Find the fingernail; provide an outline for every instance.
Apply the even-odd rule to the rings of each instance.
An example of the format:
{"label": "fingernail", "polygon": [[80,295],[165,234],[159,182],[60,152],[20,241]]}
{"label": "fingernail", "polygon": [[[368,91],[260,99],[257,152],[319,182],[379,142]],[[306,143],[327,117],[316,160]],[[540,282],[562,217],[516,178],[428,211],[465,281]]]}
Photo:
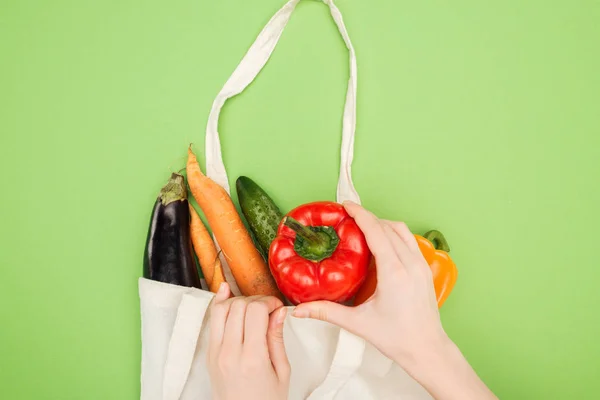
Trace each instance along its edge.
{"label": "fingernail", "polygon": [[279,312],[277,316],[277,324],[282,324],[284,321],[287,315],[287,310],[286,308],[282,308]]}
{"label": "fingernail", "polygon": [[307,318],[310,316],[310,312],[308,310],[302,309],[295,309],[292,315],[297,318]]}
{"label": "fingernail", "polygon": [[225,287],[226,283],[222,282],[219,287],[218,292],[218,294],[223,294],[225,290]]}

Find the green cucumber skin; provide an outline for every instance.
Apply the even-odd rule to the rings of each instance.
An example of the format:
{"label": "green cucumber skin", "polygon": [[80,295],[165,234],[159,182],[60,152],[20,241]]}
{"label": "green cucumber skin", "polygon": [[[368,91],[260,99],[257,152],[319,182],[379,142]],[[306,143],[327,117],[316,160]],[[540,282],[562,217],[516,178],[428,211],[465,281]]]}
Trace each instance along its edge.
{"label": "green cucumber skin", "polygon": [[279,224],[283,218],[283,214],[264,190],[251,179],[244,176],[237,178],[236,187],[239,201],[241,209],[257,242],[262,253],[267,259],[269,252],[269,248],[277,233]]}

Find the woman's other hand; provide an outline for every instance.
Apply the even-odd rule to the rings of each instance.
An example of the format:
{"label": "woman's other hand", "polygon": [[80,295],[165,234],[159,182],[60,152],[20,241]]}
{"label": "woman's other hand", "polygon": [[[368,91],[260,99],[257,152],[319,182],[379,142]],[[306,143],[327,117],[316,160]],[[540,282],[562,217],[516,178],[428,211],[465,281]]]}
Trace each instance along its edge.
{"label": "woman's other hand", "polygon": [[211,308],[211,315],[209,345],[207,359],[214,400],[276,400],[287,399],[290,379],[290,368],[283,341],[283,325],[286,314],[286,310],[280,300],[274,297],[257,296],[229,298],[230,290],[227,284],[223,284],[216,295]]}
{"label": "woman's other hand", "polygon": [[300,304],[294,311],[294,316],[315,318],[335,324],[365,339],[402,367],[437,399],[496,399],[479,379],[457,348],[443,330],[439,315],[431,270],[420,251],[415,237],[404,223],[382,220],[355,203],[348,203],[344,205],[363,232],[376,261],[378,286],[372,297],[364,303],[356,307],[348,307],[335,303],[323,301]]}

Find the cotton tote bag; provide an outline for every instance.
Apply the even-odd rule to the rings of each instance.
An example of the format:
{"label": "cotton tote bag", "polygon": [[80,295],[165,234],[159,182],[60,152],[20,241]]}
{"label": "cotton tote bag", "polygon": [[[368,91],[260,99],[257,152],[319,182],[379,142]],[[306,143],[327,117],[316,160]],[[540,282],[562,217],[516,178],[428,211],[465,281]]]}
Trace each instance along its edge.
{"label": "cotton tote bag", "polygon": [[[428,393],[399,367],[363,340],[329,323],[307,319],[298,319],[288,316],[284,325],[284,340],[292,371],[289,400],[320,400],[431,399]],[[212,292],[162,283],[140,278],[139,287],[142,333],[141,400],[176,400],[211,399],[211,388],[206,363]],[[256,77],[267,62],[299,0],[290,0],[268,22],[216,98],[211,109],[206,130],[206,174],[229,193],[230,189],[226,172],[222,159],[218,128],[220,110],[228,99],[242,92]],[[349,52],[349,78],[343,117],[340,172],[337,190],[337,202],[349,200],[361,202],[352,182],[351,171],[355,130],[357,74],[355,53],[340,12],[332,0],[322,0],[328,7]],[[228,280],[235,294],[240,294],[226,262],[222,259]]]}

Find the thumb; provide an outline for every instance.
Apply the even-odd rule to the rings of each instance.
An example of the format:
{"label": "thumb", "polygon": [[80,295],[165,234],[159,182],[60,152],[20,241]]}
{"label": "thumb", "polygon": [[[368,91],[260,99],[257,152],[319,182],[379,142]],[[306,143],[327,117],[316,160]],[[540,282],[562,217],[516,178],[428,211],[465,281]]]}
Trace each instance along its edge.
{"label": "thumb", "polygon": [[267,344],[270,358],[276,373],[280,380],[288,380],[290,376],[291,370],[284,345],[283,334],[284,321],[287,315],[287,310],[284,306],[270,314],[269,325],[267,335]]}
{"label": "thumb", "polygon": [[303,303],[297,306],[293,312],[293,316],[299,318],[310,318],[328,322],[338,326],[351,332],[356,332],[357,330],[354,323],[355,319],[354,309],[337,303],[326,301],[314,301],[316,302]]}

